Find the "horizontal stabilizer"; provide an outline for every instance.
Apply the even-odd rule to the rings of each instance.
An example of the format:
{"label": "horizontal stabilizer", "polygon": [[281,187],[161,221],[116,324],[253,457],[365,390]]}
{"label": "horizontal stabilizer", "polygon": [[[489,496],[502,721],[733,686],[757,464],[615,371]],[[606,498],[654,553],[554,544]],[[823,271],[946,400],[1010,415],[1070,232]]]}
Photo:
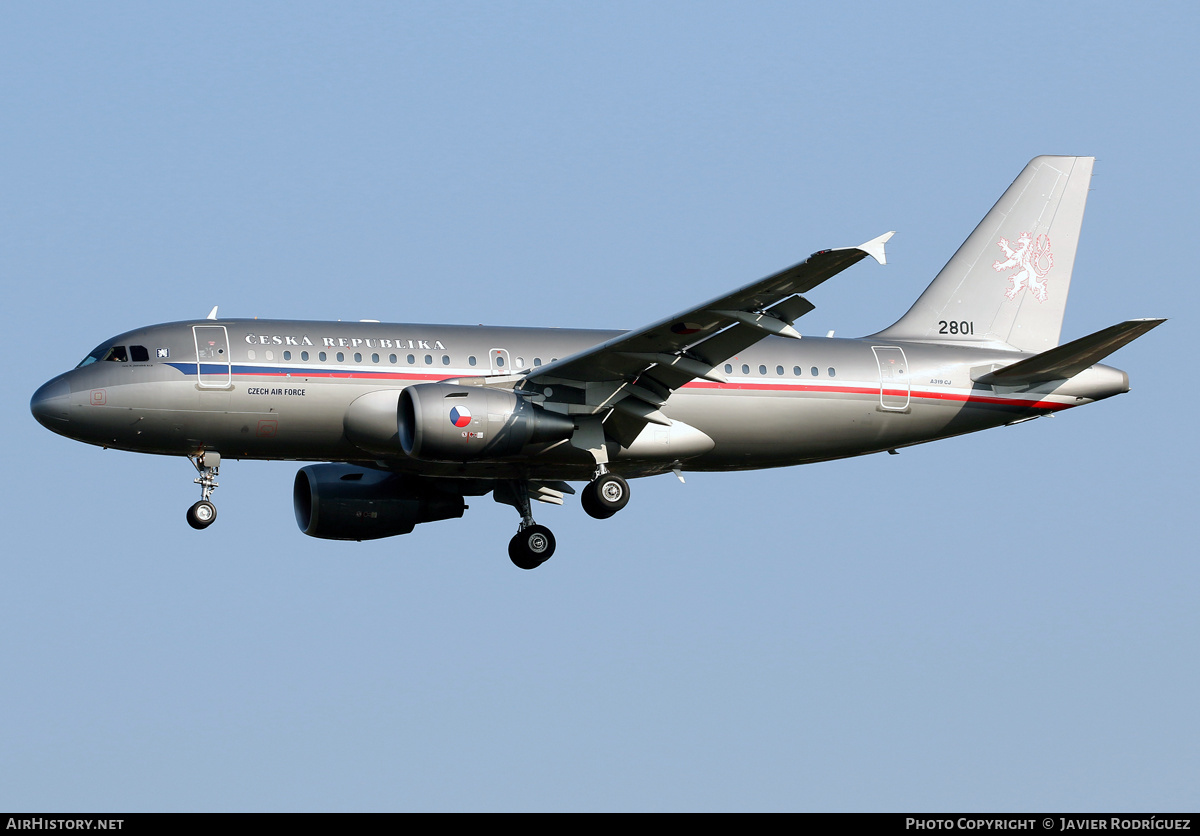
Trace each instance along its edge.
{"label": "horizontal stabilizer", "polygon": [[1055,380],[1069,379],[1102,360],[1115,351],[1162,323],[1166,319],[1135,319],[1118,324],[975,378],[976,382],[988,385],[1020,386]]}

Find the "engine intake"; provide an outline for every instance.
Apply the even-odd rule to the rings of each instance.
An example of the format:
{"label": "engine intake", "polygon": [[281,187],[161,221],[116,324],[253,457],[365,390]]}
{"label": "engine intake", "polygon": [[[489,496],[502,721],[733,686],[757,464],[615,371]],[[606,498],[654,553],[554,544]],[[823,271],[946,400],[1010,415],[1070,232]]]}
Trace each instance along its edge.
{"label": "engine intake", "polygon": [[293,498],[297,524],[305,534],[322,539],[347,540],[368,540],[410,533],[417,524],[461,517],[466,508],[462,495],[443,492],[421,477],[367,469],[345,464],[332,463],[305,466],[298,471],[294,484]]}

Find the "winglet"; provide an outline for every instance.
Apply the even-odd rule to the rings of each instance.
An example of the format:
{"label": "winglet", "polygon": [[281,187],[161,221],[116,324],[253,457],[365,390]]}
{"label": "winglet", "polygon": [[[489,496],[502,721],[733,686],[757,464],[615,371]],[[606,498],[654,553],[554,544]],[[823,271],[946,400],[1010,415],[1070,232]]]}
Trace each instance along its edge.
{"label": "winglet", "polygon": [[214,304],[214,306],[205,319],[210,320],[215,320],[219,317],[217,317],[218,306]]}
{"label": "winglet", "polygon": [[885,245],[895,233],[895,231],[890,231],[886,233],[860,245],[857,248],[876,260],[880,265],[886,265]]}

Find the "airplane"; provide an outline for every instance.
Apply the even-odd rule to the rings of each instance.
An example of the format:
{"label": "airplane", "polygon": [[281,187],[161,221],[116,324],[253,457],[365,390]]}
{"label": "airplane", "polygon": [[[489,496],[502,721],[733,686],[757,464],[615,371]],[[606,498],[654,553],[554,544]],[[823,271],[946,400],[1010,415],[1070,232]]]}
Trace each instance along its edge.
{"label": "airplane", "polygon": [[30,399],[34,418],[55,433],[101,447],[190,458],[202,496],[186,513],[191,527],[204,530],[217,518],[211,498],[223,459],[303,460],[292,489],[299,529],[316,538],[360,541],[410,533],[417,524],[462,517],[467,497],[492,496],[521,515],[508,555],[517,568],[534,569],[554,555],[555,537],[531,515],[533,501],[561,505],[582,481],[580,504],[592,518],[609,519],[630,501],[629,479],[660,474],[782,467],[882,452],[1048,415],[1129,391],[1128,375],[1099,361],[1166,320],[1132,319],[1060,345],[1059,338],[1094,158],[1040,155],[1028,164],[906,314],[881,332],[855,339],[802,336],[794,324],[815,306],[802,295],[868,256],[883,264],[889,232],[856,247],[820,250],[794,266],[639,329],[622,331],[218,318],[215,306],[207,318],[139,328],[102,342],[73,369],[44,383]]}

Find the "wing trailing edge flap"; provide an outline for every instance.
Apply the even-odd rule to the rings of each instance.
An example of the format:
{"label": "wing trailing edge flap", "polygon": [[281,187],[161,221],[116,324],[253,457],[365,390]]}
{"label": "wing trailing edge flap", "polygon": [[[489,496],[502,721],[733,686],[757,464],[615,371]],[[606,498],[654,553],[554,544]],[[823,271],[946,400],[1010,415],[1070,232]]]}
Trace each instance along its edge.
{"label": "wing trailing edge flap", "polygon": [[531,499],[548,504],[564,505],[564,494],[575,494],[575,489],[567,483],[562,481],[551,481],[547,482],[528,482],[527,493]]}
{"label": "wing trailing edge flap", "polygon": [[973,381],[986,385],[1015,386],[1027,386],[1050,381],[1068,379],[1101,361],[1109,355],[1167,320],[1150,318],[1129,320],[1109,327],[996,370],[973,376]]}
{"label": "wing trailing edge flap", "polygon": [[671,424],[659,410],[673,391],[698,378],[723,384],[727,378],[717,369],[722,363],[770,335],[801,338],[793,327],[795,321],[816,307],[801,295],[868,256],[886,264],[884,246],[894,233],[888,232],[859,246],[818,251],[804,261],[710,301],[548,365],[529,375],[519,388],[536,394],[550,386],[554,394],[545,396],[544,407],[569,414],[606,414],[605,431],[619,440],[634,438],[647,423]]}

